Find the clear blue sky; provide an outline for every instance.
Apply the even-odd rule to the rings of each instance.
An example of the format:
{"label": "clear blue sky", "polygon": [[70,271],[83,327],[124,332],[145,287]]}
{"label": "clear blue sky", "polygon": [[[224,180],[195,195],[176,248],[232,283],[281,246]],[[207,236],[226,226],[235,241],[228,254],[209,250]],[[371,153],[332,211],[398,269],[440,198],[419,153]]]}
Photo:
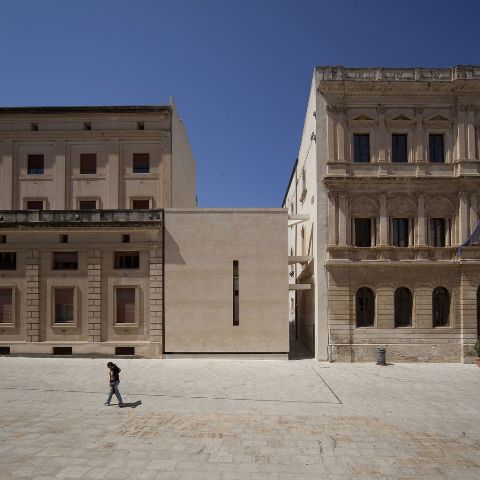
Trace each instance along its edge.
{"label": "clear blue sky", "polygon": [[475,0],[452,1],[438,0],[362,0],[129,0],[0,0],[0,106],[66,105],[165,104],[172,95],[187,126],[198,168],[197,187],[200,207],[280,207],[297,152],[312,73],[314,65],[375,66],[445,66],[480,63],[480,2]]}

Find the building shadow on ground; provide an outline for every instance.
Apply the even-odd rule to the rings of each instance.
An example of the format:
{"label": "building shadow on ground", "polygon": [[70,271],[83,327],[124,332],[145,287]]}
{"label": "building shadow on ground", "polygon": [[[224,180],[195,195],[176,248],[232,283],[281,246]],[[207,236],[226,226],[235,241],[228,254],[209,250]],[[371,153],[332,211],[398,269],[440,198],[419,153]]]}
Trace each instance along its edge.
{"label": "building shadow on ground", "polygon": [[143,404],[141,400],[138,400],[134,402],[124,402],[122,408],[135,408]]}

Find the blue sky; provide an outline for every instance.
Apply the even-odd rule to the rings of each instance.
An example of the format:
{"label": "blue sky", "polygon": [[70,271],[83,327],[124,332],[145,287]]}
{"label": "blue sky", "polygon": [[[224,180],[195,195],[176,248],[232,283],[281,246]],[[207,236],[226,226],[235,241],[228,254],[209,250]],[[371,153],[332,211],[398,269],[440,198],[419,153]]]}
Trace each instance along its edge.
{"label": "blue sky", "polygon": [[357,0],[129,0],[0,0],[0,106],[63,105],[166,104],[172,95],[187,127],[197,164],[197,189],[200,207],[280,207],[297,152],[312,73],[314,65],[375,66],[451,66],[457,64],[479,64],[480,28],[480,1],[410,0],[397,1]]}

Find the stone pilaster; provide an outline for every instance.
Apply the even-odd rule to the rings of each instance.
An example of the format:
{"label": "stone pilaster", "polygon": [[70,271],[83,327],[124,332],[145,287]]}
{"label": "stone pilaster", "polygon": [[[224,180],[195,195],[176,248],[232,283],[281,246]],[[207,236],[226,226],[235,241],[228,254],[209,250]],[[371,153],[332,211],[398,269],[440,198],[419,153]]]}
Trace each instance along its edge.
{"label": "stone pilaster", "polygon": [[337,237],[337,230],[336,211],[337,195],[333,192],[329,192],[328,195],[328,245],[335,245]]}
{"label": "stone pilaster", "polygon": [[346,118],[345,120],[346,107],[343,105],[337,105],[337,126],[336,130],[337,142],[337,161],[343,163],[345,162],[345,158],[346,128]]}
{"label": "stone pilaster", "polygon": [[348,207],[346,195],[342,193],[339,196],[339,235],[338,233],[339,241],[339,246],[347,246],[347,229]]}
{"label": "stone pilaster", "polygon": [[26,315],[26,342],[38,342],[40,339],[40,312],[39,277],[39,251],[35,249],[30,251],[27,253],[26,274],[26,305],[25,309]]}
{"label": "stone pilaster", "polygon": [[470,198],[470,210],[469,214],[470,226],[470,233],[473,233],[478,221],[478,206],[477,202],[478,202],[476,194],[472,194]]}
{"label": "stone pilaster", "polygon": [[0,163],[0,187],[2,194],[0,197],[0,209],[9,210],[13,208],[13,183],[16,183],[14,179],[13,147],[13,142],[9,139],[4,141],[0,142],[0,156],[2,157]]}
{"label": "stone pilaster", "polygon": [[379,222],[380,220],[379,231],[379,245],[384,246],[388,245],[388,227],[387,204],[387,198],[386,193],[381,193],[380,198],[380,217]]}
{"label": "stone pilaster", "polygon": [[459,197],[459,210],[458,237],[457,242],[460,244],[464,242],[468,237],[468,232],[469,228],[468,221],[468,200],[467,196],[465,192],[460,192]]}
{"label": "stone pilaster", "polygon": [[380,163],[386,162],[386,136],[385,113],[385,109],[381,104],[377,108],[377,112],[379,121],[378,128],[378,158]]}
{"label": "stone pilaster", "polygon": [[476,143],[475,134],[475,123],[474,125],[475,117],[475,108],[473,105],[469,105],[467,109],[467,140],[468,152],[467,156],[469,160],[473,160],[477,159],[475,141]]}
{"label": "stone pilaster", "polygon": [[423,108],[419,107],[415,107],[416,125],[416,144],[415,161],[419,163],[425,162],[424,146],[423,123]]}
{"label": "stone pilaster", "polygon": [[[150,342],[162,344],[163,340],[163,264],[162,249],[159,245],[151,248],[150,253],[150,270],[149,274],[150,296]],[[159,353],[163,353],[161,350]]]}
{"label": "stone pilaster", "polygon": [[88,253],[88,328],[89,342],[101,342],[101,307],[102,303],[101,288],[101,250],[89,250]]}
{"label": "stone pilaster", "polygon": [[332,105],[326,105],[327,119],[327,162],[334,162],[337,160],[335,152],[335,138],[336,116],[336,106]]}
{"label": "stone pilaster", "polygon": [[461,161],[466,158],[465,152],[466,138],[465,132],[466,116],[466,105],[460,104],[457,108],[457,160]]}
{"label": "stone pilaster", "polygon": [[425,204],[424,195],[420,194],[418,197],[417,209],[418,207],[417,216],[417,245],[422,246],[426,246],[426,227],[425,208]]}

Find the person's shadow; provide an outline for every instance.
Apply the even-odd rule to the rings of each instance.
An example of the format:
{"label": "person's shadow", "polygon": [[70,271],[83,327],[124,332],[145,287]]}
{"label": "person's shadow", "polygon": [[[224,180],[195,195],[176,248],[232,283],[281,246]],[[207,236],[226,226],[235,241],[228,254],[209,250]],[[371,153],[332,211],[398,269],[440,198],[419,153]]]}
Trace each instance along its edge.
{"label": "person's shadow", "polygon": [[130,407],[131,408],[135,408],[142,404],[142,401],[140,400],[137,401],[132,403],[126,402],[124,402],[121,408],[126,408]]}

